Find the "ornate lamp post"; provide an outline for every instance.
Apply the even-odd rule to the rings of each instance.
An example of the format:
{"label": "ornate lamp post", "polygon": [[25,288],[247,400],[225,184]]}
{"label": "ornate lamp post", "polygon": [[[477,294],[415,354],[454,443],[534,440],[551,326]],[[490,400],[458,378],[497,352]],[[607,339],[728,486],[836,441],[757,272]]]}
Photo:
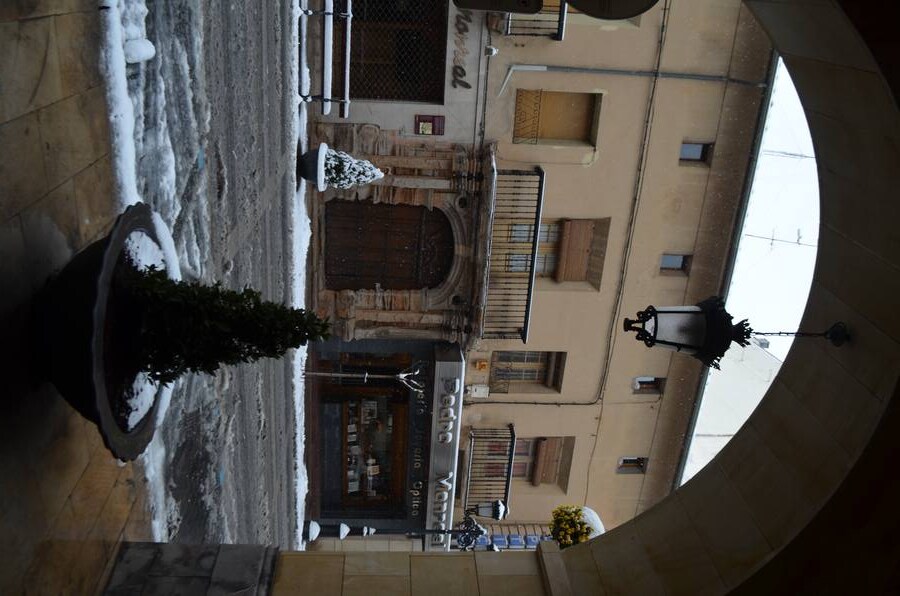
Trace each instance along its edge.
{"label": "ornate lamp post", "polygon": [[823,332],[755,332],[746,319],[733,324],[733,317],[725,310],[724,301],[719,297],[711,297],[693,306],[656,307],[650,306],[638,312],[636,319],[624,318],[624,328],[626,332],[634,331],[637,339],[649,347],[660,346],[693,356],[709,367],[718,369],[720,360],[733,342],[746,347],[753,336],[778,336],[819,337],[827,339],[835,346],[840,346],[850,338],[846,325],[839,321]]}

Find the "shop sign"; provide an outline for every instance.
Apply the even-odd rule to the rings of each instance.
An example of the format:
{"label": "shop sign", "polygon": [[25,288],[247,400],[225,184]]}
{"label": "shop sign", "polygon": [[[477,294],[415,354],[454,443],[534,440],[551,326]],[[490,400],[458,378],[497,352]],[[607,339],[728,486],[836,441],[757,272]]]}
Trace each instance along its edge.
{"label": "shop sign", "polygon": [[453,39],[454,45],[451,75],[451,84],[453,88],[458,88],[471,89],[471,84],[467,81],[468,75],[465,67],[469,51],[467,47],[468,35],[470,31],[470,25],[473,19],[471,11],[463,9],[459,9],[455,19],[455,30]]}
{"label": "shop sign", "polygon": [[[454,345],[452,349],[438,350],[435,366],[430,462],[428,483],[426,528],[438,530],[452,530],[457,468],[457,454],[460,436],[460,426],[462,410],[462,393],[464,370],[462,355],[458,347]],[[426,536],[426,550],[449,550],[451,541],[450,534],[431,534]]]}

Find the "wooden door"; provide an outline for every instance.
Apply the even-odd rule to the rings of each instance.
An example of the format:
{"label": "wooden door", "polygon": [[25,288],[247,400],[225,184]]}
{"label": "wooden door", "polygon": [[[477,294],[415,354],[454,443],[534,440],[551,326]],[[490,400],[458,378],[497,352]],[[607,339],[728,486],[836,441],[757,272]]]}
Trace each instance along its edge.
{"label": "wooden door", "polygon": [[377,283],[383,289],[405,290],[437,287],[446,278],[452,264],[454,248],[453,234],[448,219],[438,210],[430,210],[420,206],[377,204],[367,201],[344,201],[334,200],[326,203],[325,258],[326,288],[332,290],[374,289]]}

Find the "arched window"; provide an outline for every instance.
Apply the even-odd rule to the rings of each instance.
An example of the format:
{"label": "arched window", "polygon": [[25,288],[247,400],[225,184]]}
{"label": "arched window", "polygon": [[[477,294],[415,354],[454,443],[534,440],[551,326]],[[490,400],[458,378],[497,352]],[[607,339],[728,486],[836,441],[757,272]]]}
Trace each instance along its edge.
{"label": "arched window", "polygon": [[452,266],[454,250],[453,232],[448,218],[437,209],[429,210],[420,206],[377,204],[367,201],[348,201],[334,200],[326,203],[325,226],[325,266],[326,288],[332,290],[374,289],[377,283],[383,288],[400,290],[438,287],[443,282]]}

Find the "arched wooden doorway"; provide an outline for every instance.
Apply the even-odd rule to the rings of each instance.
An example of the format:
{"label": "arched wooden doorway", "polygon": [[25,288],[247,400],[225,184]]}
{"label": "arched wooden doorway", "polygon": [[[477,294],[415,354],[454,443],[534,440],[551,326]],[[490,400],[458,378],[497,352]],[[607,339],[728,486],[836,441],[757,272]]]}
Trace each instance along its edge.
{"label": "arched wooden doorway", "polygon": [[454,244],[452,228],[446,216],[437,209],[430,210],[420,206],[377,204],[367,201],[353,201],[333,200],[326,203],[325,224],[325,272],[326,288],[330,290],[350,290],[373,289],[378,285],[385,290],[406,290],[438,287],[447,276],[453,262]]}

